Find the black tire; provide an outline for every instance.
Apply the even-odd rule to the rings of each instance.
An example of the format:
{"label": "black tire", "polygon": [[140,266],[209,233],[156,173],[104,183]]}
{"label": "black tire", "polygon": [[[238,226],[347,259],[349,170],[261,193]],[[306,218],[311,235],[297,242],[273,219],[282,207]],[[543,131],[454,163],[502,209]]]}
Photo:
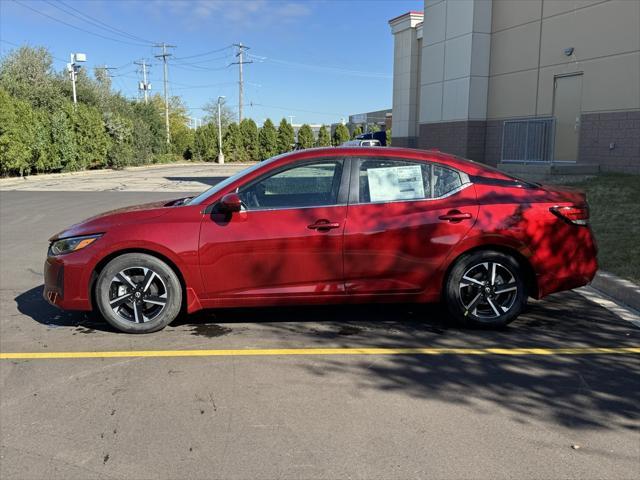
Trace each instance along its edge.
{"label": "black tire", "polygon": [[[444,300],[448,310],[453,318],[459,323],[466,326],[489,328],[500,328],[515,320],[525,307],[528,297],[523,269],[516,259],[507,254],[491,250],[481,250],[464,255],[458,260],[451,270],[447,278],[444,291]],[[484,279],[483,273],[486,269],[489,278]],[[483,285],[476,283],[480,281]]]}
{"label": "black tire", "polygon": [[182,288],[176,273],[164,262],[153,256],[140,253],[127,253],[114,258],[102,269],[95,283],[95,298],[98,309],[106,321],[118,330],[128,333],[151,333],[163,329],[177,317],[181,309],[182,301]]}

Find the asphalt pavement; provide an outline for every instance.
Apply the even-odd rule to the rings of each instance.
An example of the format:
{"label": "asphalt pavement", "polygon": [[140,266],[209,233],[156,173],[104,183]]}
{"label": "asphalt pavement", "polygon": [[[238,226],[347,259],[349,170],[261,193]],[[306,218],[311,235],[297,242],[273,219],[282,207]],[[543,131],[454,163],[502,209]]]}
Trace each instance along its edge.
{"label": "asphalt pavement", "polygon": [[[0,353],[36,353],[49,355],[40,359],[0,359],[0,479],[54,478],[67,479],[112,478],[360,479],[455,478],[637,478],[640,472],[640,356],[623,349],[640,346],[640,328],[573,291],[531,302],[528,311],[506,329],[495,331],[468,330],[450,326],[440,306],[390,306],[311,307],[208,311],[181,318],[156,335],[134,336],[114,332],[98,317],[89,313],[59,311],[42,301],[42,268],[49,237],[66,226],[97,213],[120,206],[181,196],[170,192],[137,192],[9,191],[0,191]],[[64,352],[151,352],[151,356],[55,358]],[[430,348],[432,354],[366,353],[371,348]],[[152,352],[184,352],[184,356],[156,356]],[[320,349],[318,354],[294,354],[308,348]],[[202,351],[223,352],[219,355],[193,356]]]}

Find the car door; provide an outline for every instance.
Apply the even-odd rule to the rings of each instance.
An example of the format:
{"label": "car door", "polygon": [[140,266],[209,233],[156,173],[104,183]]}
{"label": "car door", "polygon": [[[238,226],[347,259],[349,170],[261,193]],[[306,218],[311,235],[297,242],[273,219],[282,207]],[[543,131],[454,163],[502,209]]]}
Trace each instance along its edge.
{"label": "car door", "polygon": [[453,247],[462,240],[477,218],[478,208],[476,197],[466,174],[440,164],[396,159],[361,158],[352,160],[351,187],[344,245],[344,261],[346,290],[348,294],[418,293],[425,290],[431,278]]}
{"label": "car door", "polygon": [[242,304],[251,299],[263,299],[262,304],[281,297],[318,297],[344,294],[342,253],[348,183],[343,182],[344,161],[339,158],[324,158],[282,167],[240,187],[238,193],[243,203],[242,211],[231,214],[217,213],[216,208],[202,223],[199,254],[202,275],[207,297],[216,299],[235,298]]}

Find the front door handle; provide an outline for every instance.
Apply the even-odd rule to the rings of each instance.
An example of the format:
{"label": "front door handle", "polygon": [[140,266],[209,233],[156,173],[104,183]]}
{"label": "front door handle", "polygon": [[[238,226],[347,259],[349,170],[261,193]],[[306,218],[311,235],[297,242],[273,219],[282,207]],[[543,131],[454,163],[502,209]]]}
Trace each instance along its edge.
{"label": "front door handle", "polygon": [[446,214],[438,217],[440,220],[452,222],[459,222],[463,220],[469,219],[473,218],[471,214],[465,212],[461,212],[458,210],[451,210]]}
{"label": "front door handle", "polygon": [[320,231],[328,231],[332,229],[339,228],[340,224],[335,222],[331,222],[328,220],[323,219],[317,221],[313,224],[309,225],[308,226],[307,228]]}

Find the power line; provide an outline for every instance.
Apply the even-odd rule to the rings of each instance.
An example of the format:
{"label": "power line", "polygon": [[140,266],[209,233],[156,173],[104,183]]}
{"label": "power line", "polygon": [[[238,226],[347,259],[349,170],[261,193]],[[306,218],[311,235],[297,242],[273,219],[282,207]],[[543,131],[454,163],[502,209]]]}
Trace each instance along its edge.
{"label": "power line", "polygon": [[252,107],[258,106],[283,110],[295,111],[298,112],[311,113],[320,115],[335,116],[348,116],[343,113],[331,112],[325,112],[309,110],[280,106],[257,103],[250,102],[249,106]]}
{"label": "power line", "polygon": [[260,56],[249,54],[250,57],[260,62],[266,61],[297,68],[305,68],[309,70],[356,76],[375,78],[392,78],[392,76],[390,75],[378,72],[371,72],[347,69],[340,67],[317,65],[319,64],[309,64],[278,59],[270,57]]}
{"label": "power line", "polygon": [[[173,90],[185,90],[194,89],[209,88],[227,85],[235,84],[237,82],[221,82],[223,83],[211,84],[201,85],[197,85],[182,87],[177,87],[179,88],[172,87]],[[175,84],[175,81],[171,83]]]}
{"label": "power line", "polygon": [[12,0],[17,4],[34,12],[40,15],[48,18],[52,20],[88,34],[92,35],[108,40],[130,45],[141,46],[150,46],[147,44],[130,42],[111,37],[106,36],[99,33],[93,32],[72,24],[59,19],[46,13],[42,12],[23,3],[18,0]]}
{"label": "power line", "polygon": [[[214,61],[226,59],[229,59],[230,55],[225,55],[223,56],[215,57],[210,59],[192,62],[186,62],[178,60],[177,62],[175,58],[174,57],[173,62],[175,64],[191,66],[195,66],[198,67],[203,64],[207,64]],[[201,68],[206,68],[208,67],[199,67]]]}
{"label": "power line", "polygon": [[182,60],[201,57],[220,52],[225,50],[230,49],[234,46],[232,45],[228,45],[219,49],[213,50],[198,54],[188,56],[178,57],[174,57],[175,60]]}
{"label": "power line", "polygon": [[186,64],[183,64],[171,62],[174,67],[184,70],[194,72],[200,72],[215,71],[224,70],[228,69],[229,65],[218,67],[212,67],[206,68],[208,67],[192,66],[186,66]]}
{"label": "power line", "polygon": [[[25,45],[21,45],[2,39],[0,39],[0,42],[5,43],[9,45],[11,45],[15,47],[20,48]],[[68,60],[58,57],[51,55],[52,58],[59,61],[66,63],[68,62]]]}
{"label": "power line", "polygon": [[[67,15],[105,31],[109,34],[123,37],[127,40],[132,40],[139,42],[149,43],[150,46],[153,42],[140,38],[111,26],[99,20],[93,18],[70,6],[59,0],[55,3],[49,0],[45,0],[46,3]],[[74,11],[79,13],[77,15]]]}
{"label": "power line", "polygon": [[[77,9],[61,0],[58,0],[58,3],[64,5],[65,7],[74,11],[86,18],[85,22],[86,21],[106,30],[110,30],[115,33],[120,34],[134,40],[152,44],[156,43],[155,42],[142,38],[128,32],[112,26]],[[79,17],[69,12],[72,16]],[[53,2],[47,1],[48,4]]]}

